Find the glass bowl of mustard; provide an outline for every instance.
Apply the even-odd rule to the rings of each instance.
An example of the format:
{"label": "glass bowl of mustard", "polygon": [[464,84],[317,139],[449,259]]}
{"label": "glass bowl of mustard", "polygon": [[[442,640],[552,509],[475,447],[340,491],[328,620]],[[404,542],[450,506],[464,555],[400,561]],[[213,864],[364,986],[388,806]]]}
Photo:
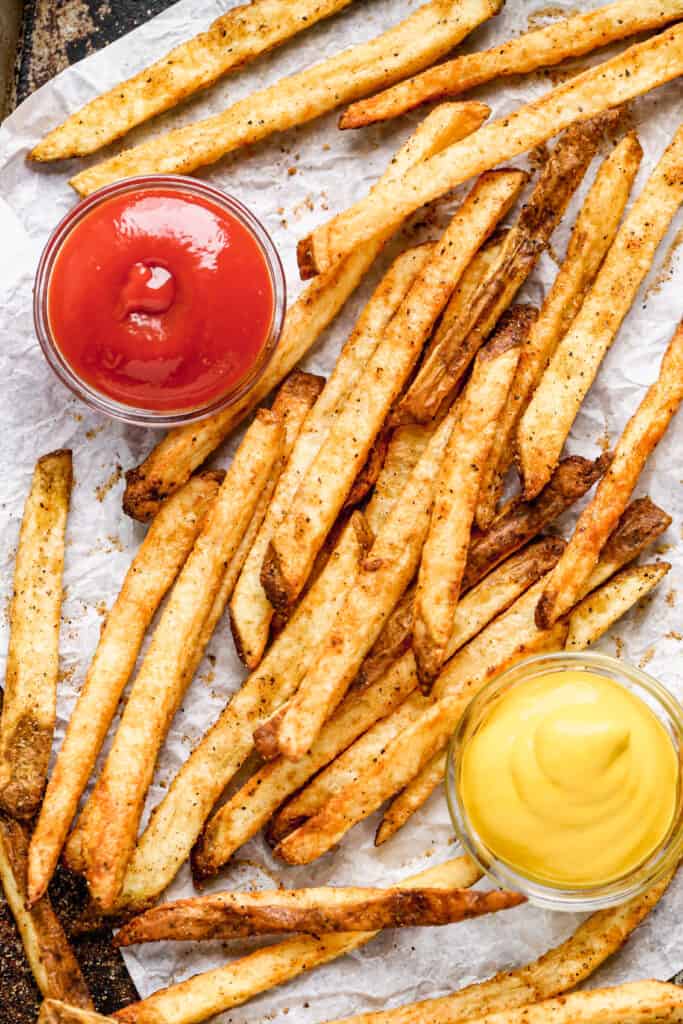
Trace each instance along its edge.
{"label": "glass bowl of mustard", "polygon": [[533,903],[553,910],[592,911],[619,904],[640,894],[673,869],[683,855],[683,708],[669,691],[646,673],[621,661],[598,653],[559,653],[534,656],[511,667],[482,689],[467,707],[452,737],[447,760],[446,791],[454,829],[465,850],[497,884],[521,892]]}

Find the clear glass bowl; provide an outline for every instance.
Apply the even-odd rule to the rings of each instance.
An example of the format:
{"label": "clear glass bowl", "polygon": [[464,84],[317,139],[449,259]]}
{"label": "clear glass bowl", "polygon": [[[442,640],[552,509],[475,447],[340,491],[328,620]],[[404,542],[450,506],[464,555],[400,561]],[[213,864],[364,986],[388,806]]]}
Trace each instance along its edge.
{"label": "clear glass bowl", "polygon": [[[109,416],[132,424],[167,428],[187,424],[228,408],[237,402],[258,380],[274,356],[281,333],[286,307],[286,285],[281,261],[272,240],[264,227],[249,209],[233,197],[208,183],[184,176],[159,174],[133,177],[109,185],[95,192],[79,203],[61,220],[50,237],[41,256],[34,286],[34,321],[36,333],[43,352],[52,370],[69,389],[92,408]],[[64,240],[92,209],[116,196],[155,187],[174,190],[182,195],[199,196],[220,206],[242,224],[255,239],[264,257],[271,279],[273,291],[273,313],[269,332],[258,359],[244,378],[234,387],[210,402],[199,406],[170,411],[156,411],[121,403],[104,394],[77,375],[60,350],[51,331],[48,314],[48,296],[52,271]]]}
{"label": "clear glass bowl", "polygon": [[[452,737],[448,753],[446,776],[446,792],[451,819],[458,838],[466,851],[497,884],[523,893],[532,903],[550,909],[564,911],[593,911],[621,903],[645,891],[667,872],[673,869],[683,854],[683,792],[682,788],[683,736],[683,710],[678,702],[662,685],[642,671],[619,660],[597,653],[558,653],[534,656],[515,665],[494,679],[469,704]],[[522,874],[488,850],[469,820],[461,797],[460,786],[463,750],[484,719],[499,700],[514,687],[542,675],[576,669],[584,669],[611,679],[644,701],[663,725],[677,754],[679,767],[675,814],[670,830],[660,846],[636,869],[606,884],[589,887],[566,888],[553,886]]]}

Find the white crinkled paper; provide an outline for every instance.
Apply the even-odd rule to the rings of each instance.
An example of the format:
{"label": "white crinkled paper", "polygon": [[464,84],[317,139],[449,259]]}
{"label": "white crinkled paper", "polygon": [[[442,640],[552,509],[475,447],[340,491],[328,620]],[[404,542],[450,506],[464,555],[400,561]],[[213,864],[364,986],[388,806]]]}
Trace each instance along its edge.
{"label": "white crinkled paper", "polygon": [[[123,426],[93,414],[69,394],[47,369],[34,335],[31,312],[32,279],[40,249],[57,221],[76,201],[66,181],[78,162],[34,168],[24,158],[40,136],[85,102],[162,54],[234,4],[207,0],[183,0],[166,13],[63,73],[31,97],[0,128],[0,372],[4,393],[0,406],[1,600],[7,607],[21,510],[36,457],[49,450],[67,445],[74,450],[76,482],[68,530],[58,740],[80,687],[107,607],[111,604],[144,529],[121,514],[122,471],[140,461],[157,439],[152,431]],[[293,1020],[306,1024],[438,995],[534,957],[570,934],[578,919],[528,907],[446,928],[386,932],[364,948],[223,1015],[235,1024]],[[336,113],[232,155],[201,173],[251,206],[270,231],[284,259],[291,299],[300,291],[294,248],[299,237],[364,195],[421,115],[417,113],[361,132],[338,132]],[[679,216],[658,252],[652,272],[625,323],[573,428],[570,451],[594,455],[608,437],[613,443],[657,371],[661,353],[683,311],[683,268],[674,244],[683,222]],[[338,849],[307,868],[282,869],[259,837],[247,845],[215,884],[214,888],[333,883],[380,884],[398,880],[454,853],[445,801],[440,791],[402,832],[378,851],[372,843],[377,816],[352,830]],[[633,611],[603,641],[600,648],[645,666],[683,698],[683,544],[683,419],[679,416],[649,464],[638,487],[671,513],[674,521],[658,550],[675,566],[646,608]],[[357,0],[344,14],[322,24],[126,140],[136,143],[161,129],[214,113],[253,90],[389,27],[417,7],[417,0]],[[223,622],[175,721],[160,762],[147,810],[161,799],[163,788],[244,675],[235,655],[227,624]],[[591,980],[595,985],[651,976],[666,978],[683,966],[680,936],[683,883],[680,879],[623,951]],[[254,943],[222,944],[156,944],[127,951],[125,957],[142,996],[255,947]],[[633,116],[646,154],[635,188],[640,188],[680,121],[683,91],[675,82],[634,103]],[[466,40],[464,50],[483,48],[575,8],[566,0],[532,17],[536,3],[512,0],[501,14]],[[390,254],[386,255],[304,365],[329,374],[340,346]],[[498,116],[543,93],[552,82],[543,72],[476,90]],[[522,297],[539,304],[557,268],[546,253]],[[186,868],[169,891],[175,897],[193,892]],[[570,225],[593,173],[591,169],[564,222]],[[553,253],[564,253],[568,232],[564,225],[553,238]],[[444,224],[453,202],[437,207],[437,222]],[[2,616],[0,650],[7,646],[7,621]],[[215,456],[224,465],[234,441]]]}

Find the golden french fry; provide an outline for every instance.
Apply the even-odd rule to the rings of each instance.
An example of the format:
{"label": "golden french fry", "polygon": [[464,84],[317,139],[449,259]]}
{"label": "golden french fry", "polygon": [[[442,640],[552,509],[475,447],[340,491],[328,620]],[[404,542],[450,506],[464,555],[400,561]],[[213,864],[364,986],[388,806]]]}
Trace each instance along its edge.
{"label": "golden french fry", "polygon": [[125,876],[116,910],[147,903],[165,889],[189,855],[214,805],[225,787],[253,750],[253,732],[258,723],[293,692],[316,654],[316,642],[329,628],[348,588],[352,585],[369,542],[361,513],[354,513],[323,571],[307,593],[257,669],[236,693],[177,774],[164,798],[155,810],[134,851]]}
{"label": "golden french fry", "polygon": [[452,409],[436,430],[404,489],[369,551],[358,576],[330,630],[319,646],[316,659],[289,703],[278,729],[278,747],[286,757],[296,761],[308,751],[323,725],[344,695],[390,614],[416,571],[427,530],[438,475],[456,418],[456,411]]}
{"label": "golden french fry", "polygon": [[549,25],[521,35],[485,51],[468,54],[438,65],[367,99],[352,104],[340,118],[339,126],[343,129],[356,128],[395,117],[424,103],[462,93],[499,77],[526,73],[583,55],[621,39],[658,28],[683,17],[683,5],[680,0],[669,0],[663,3],[658,0],[618,0],[594,10],[583,12],[553,22]]}
{"label": "golden french fry", "polygon": [[585,920],[567,940],[530,963],[514,969],[503,971],[488,980],[472,984],[451,994],[378,1012],[359,1015],[334,1024],[413,1024],[424,1021],[434,1024],[454,1024],[461,1021],[480,1018],[505,1010],[510,1010],[549,999],[577,986],[589,977],[611,956],[620,949],[632,933],[657,904],[669,885],[672,875],[668,874],[645,893],[619,906],[596,912]]}
{"label": "golden french fry", "polygon": [[28,837],[23,825],[0,814],[0,881],[21,938],[25,953],[35,981],[43,997],[62,999],[82,1008],[92,1008],[90,995],[76,959],[48,897],[44,896],[31,907],[28,902],[26,884]]}
{"label": "golden french fry", "polygon": [[436,486],[429,528],[422,551],[414,606],[413,647],[422,688],[428,692],[445,659],[466,562],[482,471],[486,465],[497,421],[506,401],[519,357],[519,347],[524,341],[536,312],[533,307],[514,307],[500,325],[493,338],[478,355],[469,380],[458,404],[457,419],[445,452]]}
{"label": "golden french fry", "polygon": [[626,569],[587,597],[571,612],[569,622],[569,632],[565,646],[568,651],[583,651],[606,632],[609,627],[639,601],[648,595],[671,569],[671,565],[665,561]]}
{"label": "golden french fry", "polygon": [[30,843],[28,875],[29,902],[33,903],[43,895],[52,876],[69,828],[126,684],[135,664],[147,627],[186,559],[202,526],[206,512],[216,495],[221,479],[219,474],[207,472],[195,477],[161,507],[127,573],[120,592],[107,617],[78,701],[71,716]]}
{"label": "golden french fry", "polygon": [[[161,991],[116,1013],[115,1018],[122,1024],[193,1024],[245,1002],[259,993],[365,945],[377,932],[355,932],[319,936],[294,937],[259,950],[217,969],[199,975]],[[459,857],[422,872],[404,881],[403,887],[465,888],[475,884],[482,874],[468,857]]]}
{"label": "golden french fry", "polygon": [[136,126],[173,107],[198,91],[209,87],[230,71],[237,69],[323,19],[348,6],[351,0],[301,0],[295,11],[287,0],[256,0],[230,10],[215,20],[207,30],[180,44],[155,63],[86,104],[45,136],[30,153],[30,158],[37,161],[64,159],[91,154],[123,136]]}
{"label": "golden french fry", "polygon": [[376,536],[397,500],[400,496],[409,477],[426,447],[433,431],[433,426],[406,425],[395,428],[389,442],[383,465],[364,513],[369,528]]}
{"label": "golden french fry", "polygon": [[309,466],[322,444],[342,406],[345,399],[377,345],[383,333],[412,282],[429,255],[429,246],[406,251],[396,259],[374,292],[340,354],[333,372],[301,429],[279,481],[261,529],[248,557],[235,589],[230,607],[233,636],[242,660],[251,670],[258,665],[267,643],[273,610],[260,581],[260,573],[264,555],[274,530],[284,517]]}
{"label": "golden french fry", "polygon": [[522,349],[515,377],[509,393],[508,403],[500,419],[493,445],[493,451],[482,482],[477,512],[477,524],[480,529],[487,529],[493,519],[506,474],[512,463],[514,454],[514,442],[519,420],[560,340],[569,328],[614,238],[642,157],[642,150],[635,133],[629,132],[603,162],[585,199],[573,228],[565,258]]}
{"label": "golden french fry", "polygon": [[0,720],[0,807],[16,818],[29,819],[38,811],[46,780],[55,722],[59,656],[59,639],[66,523],[73,480],[71,451],[60,450],[41,457],[35,466],[30,491],[25,503],[16,557],[13,595],[10,610],[10,637],[6,664],[4,700]]}
{"label": "golden french fry", "polygon": [[626,426],[616,447],[613,461],[591,502],[582,512],[566,550],[552,574],[539,602],[537,618],[542,625],[552,623],[572,607],[582,595],[585,584],[599,558],[601,551],[625,508],[646,461],[665,432],[683,397],[683,321],[678,327],[662,359],[658,378],[649,390]]}
{"label": "golden french fry", "polygon": [[683,199],[683,126],[677,132],[628,213],[576,318],[556,349],[520,422],[517,434],[517,453],[526,496],[533,496],[544,485],[553,469],[581,404],[596,376],[601,362],[612,343],[650,267],[656,251]]}
{"label": "golden french fry", "polygon": [[[151,519],[161,499],[176,490],[228,435],[292,369],[336,316],[373,262],[388,236],[380,233],[376,238],[312,282],[287,312],[282,334],[274,357],[257,384],[232,408],[208,418],[200,423],[172,430],[139,467],[126,473],[127,485],[124,497],[124,510],[135,519]],[[443,104],[424,119],[396,154],[380,180],[381,184],[391,185],[414,164],[433,155],[478,126],[489,111],[481,105]]]}
{"label": "golden french fry", "polygon": [[425,68],[450,50],[477,26],[498,12],[501,0],[432,0],[421,6],[403,21],[376,38],[353,47],[246,97],[214,116],[164,134],[83,171],[69,182],[82,197],[106,184],[133,175],[149,173],[188,173],[213,162],[240,147],[254,143],[280,131],[305,123],[349,101]]}
{"label": "golden french fry", "polygon": [[325,725],[308,754],[295,763],[280,757],[264,765],[234,794],[213,815],[193,852],[192,865],[195,876],[199,879],[215,874],[233,853],[264,826],[284,800],[302,786],[319,770],[331,761],[383,714],[388,714],[408,696],[416,685],[413,659],[408,656],[360,694],[350,693]]}
{"label": "golden french fry", "polygon": [[133,851],[144,798],[151,781],[158,752],[189,681],[186,670],[194,652],[195,643],[214,602],[226,568],[242,540],[259,497],[282,451],[283,431],[281,418],[269,410],[261,410],[246,434],[207,517],[206,522],[176,582],[136,678],[109,753],[89,801],[83,841],[90,894],[103,911],[112,908],[121,889],[127,864]]}
{"label": "golden french fry", "polygon": [[428,348],[419,371],[399,407],[399,414],[404,418],[425,422],[432,418],[457,387],[476,353],[535,266],[560,220],[573,194],[583,178],[606,128],[616,116],[611,111],[584,123],[572,126],[563,134],[543,167],[530,196],[520,213],[514,226],[507,232],[496,259],[459,316],[453,318]]}
{"label": "golden french fry", "polygon": [[499,890],[476,892],[469,889],[321,887],[290,890],[261,891],[254,893],[222,893],[182,900],[156,907],[124,925],[117,935],[117,945],[124,946],[162,940],[229,939],[282,932],[300,932],[318,935],[333,932],[374,931],[389,928],[444,925],[518,906],[526,900],[521,894]]}
{"label": "golden french fry", "polygon": [[342,506],[356,476],[366,459],[371,446],[415,364],[434,323],[446,304],[460,276],[476,251],[515,199],[526,178],[525,173],[513,170],[493,172],[479,179],[455,214],[430,259],[410,289],[361,376],[354,386],[322,447],[311,464],[288,513],[272,536],[263,568],[262,581],[271,603],[277,608],[286,609],[301,592],[317,555]]}
{"label": "golden french fry", "polygon": [[101,1015],[91,1010],[81,1009],[55,999],[46,999],[41,1005],[37,1024],[112,1024],[114,1018]]}
{"label": "golden french fry", "polygon": [[435,755],[393,800],[385,812],[375,837],[375,845],[379,846],[390,839],[427,800],[444,779],[446,767],[446,752],[442,751]]}
{"label": "golden french fry", "polygon": [[421,206],[471,178],[544,142],[576,121],[587,120],[608,109],[618,106],[679,76],[683,70],[682,26],[678,25],[633,46],[614,57],[557,86],[540,98],[481,128],[469,138],[448,148],[409,172],[391,189],[380,189],[313,232],[299,247],[299,259],[308,274],[313,269],[322,272],[382,230],[390,230]]}

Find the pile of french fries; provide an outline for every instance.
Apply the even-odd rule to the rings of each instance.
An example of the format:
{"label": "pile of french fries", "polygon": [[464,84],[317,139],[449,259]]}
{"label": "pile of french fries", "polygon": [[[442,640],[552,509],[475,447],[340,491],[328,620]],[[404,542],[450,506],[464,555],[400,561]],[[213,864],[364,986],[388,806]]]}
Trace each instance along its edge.
{"label": "pile of french fries", "polygon": [[[71,182],[81,195],[131,173],[191,172],[235,149],[352,101],[340,124],[353,129],[501,77],[546,67],[644,31],[658,32],[487,126],[488,108],[480,102],[444,102],[426,115],[364,200],[315,230],[298,248],[301,274],[313,279],[289,310],[276,356],[255,388],[228,411],[171,432],[127,479],[124,510],[150,525],[109,613],[49,779],[48,767],[56,714],[61,583],[72,472],[70,452],[52,452],[37,463],[20,530],[0,735],[0,877],[42,996],[41,1024],[98,1024],[99,1016],[49,900],[48,886],[60,858],[88,881],[91,924],[105,917],[122,924],[117,943],[220,939],[283,933],[283,940],[123,1008],[114,1019],[129,1024],[194,1024],[365,944],[384,927],[441,925],[511,908],[523,901],[515,892],[471,891],[481,872],[467,857],[458,857],[391,886],[219,893],[153,906],[189,858],[196,881],[213,876],[260,830],[284,863],[307,864],[332,849],[352,826],[384,806],[377,846],[403,828],[443,780],[447,741],[471,698],[496,674],[533,652],[585,650],[660,582],[671,566],[662,561],[632,564],[668,528],[671,518],[646,497],[631,500],[643,467],[683,399],[683,321],[674,333],[651,385],[612,452],[593,461],[563,452],[575,417],[683,199],[683,127],[675,134],[626,214],[642,152],[635,130],[623,131],[622,104],[683,73],[683,24],[683,0],[620,0],[529,33],[495,48],[430,67],[501,7],[498,0],[430,0],[394,29],[240,101],[215,117],[160,136],[79,172]],[[618,949],[664,894],[669,876],[643,896],[587,919],[564,944],[532,963],[434,1000],[353,1018],[353,1024],[583,1022],[683,1021],[683,994],[674,986],[648,981],[565,996]],[[87,155],[352,1],[256,0],[224,14],[204,33],[69,118],[34,148],[35,161]],[[142,812],[166,736],[212,635],[226,618],[248,675],[186,760],[141,833]],[[416,208],[473,179],[441,237],[399,253],[363,309],[327,380],[294,368],[346,302],[396,230]],[[591,176],[565,255],[540,309],[515,302],[586,174]],[[235,427],[257,409],[227,473],[199,468]],[[499,165],[560,134],[535,181],[526,170]],[[567,540],[554,533],[554,521],[597,486]],[[129,694],[101,767],[88,787],[126,686]],[[224,803],[222,793],[248,761],[253,772]],[[163,603],[138,670],[138,655]],[[608,137],[596,173],[588,170]]]}

